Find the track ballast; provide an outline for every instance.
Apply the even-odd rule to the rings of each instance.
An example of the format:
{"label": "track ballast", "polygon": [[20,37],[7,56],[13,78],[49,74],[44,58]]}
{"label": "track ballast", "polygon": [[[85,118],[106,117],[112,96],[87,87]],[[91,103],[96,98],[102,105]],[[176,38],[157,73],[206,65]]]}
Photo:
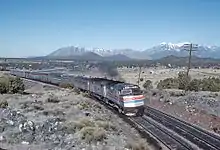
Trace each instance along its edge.
{"label": "track ballast", "polygon": [[181,136],[193,143],[199,147],[205,150],[220,150],[220,137],[216,135],[188,123],[179,119],[162,112],[148,106],[146,106],[146,110],[145,111],[146,115],[153,119],[154,120],[164,125],[164,126],[177,133]]}

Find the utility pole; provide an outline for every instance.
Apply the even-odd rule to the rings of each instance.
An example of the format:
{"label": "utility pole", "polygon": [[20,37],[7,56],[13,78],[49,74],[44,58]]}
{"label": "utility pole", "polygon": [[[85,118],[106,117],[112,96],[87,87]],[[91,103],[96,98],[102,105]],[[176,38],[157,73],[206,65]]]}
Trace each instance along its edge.
{"label": "utility pole", "polygon": [[138,80],[137,82],[139,87],[140,84],[140,78],[142,67],[143,66],[139,66],[139,69]]}
{"label": "utility pole", "polygon": [[187,73],[187,77],[189,77],[189,71],[191,67],[191,62],[192,48],[192,44],[191,42],[189,49],[189,57],[188,64]]}
{"label": "utility pole", "polygon": [[199,47],[197,46],[199,45],[195,44],[189,43],[191,44],[184,44],[184,50],[189,51],[188,65],[187,71],[186,75],[187,73],[187,77],[189,77],[189,73],[191,66],[191,61],[192,51],[197,51],[195,50]]}

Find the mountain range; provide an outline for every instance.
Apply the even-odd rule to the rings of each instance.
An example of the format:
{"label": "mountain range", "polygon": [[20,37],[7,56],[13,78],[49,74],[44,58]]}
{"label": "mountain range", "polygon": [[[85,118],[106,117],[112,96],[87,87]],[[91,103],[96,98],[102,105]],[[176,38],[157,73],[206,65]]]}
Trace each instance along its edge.
{"label": "mountain range", "polygon": [[[88,59],[99,60],[103,59],[108,60],[119,60],[140,59],[151,59],[153,60],[162,58],[171,55],[179,57],[183,57],[187,56],[189,52],[184,49],[184,45],[190,43],[188,42],[172,44],[174,43],[166,43],[164,42],[145,50],[140,51],[131,49],[115,49],[111,50],[101,49],[95,48],[97,49],[86,49],[82,47],[74,47],[76,46],[64,47],[59,49],[46,56],[46,57],[51,58],[62,58],[83,59]],[[194,52],[193,50],[193,55],[198,57],[205,58],[220,58],[220,47],[216,46],[211,46],[197,45],[197,47],[192,49],[196,50]]]}

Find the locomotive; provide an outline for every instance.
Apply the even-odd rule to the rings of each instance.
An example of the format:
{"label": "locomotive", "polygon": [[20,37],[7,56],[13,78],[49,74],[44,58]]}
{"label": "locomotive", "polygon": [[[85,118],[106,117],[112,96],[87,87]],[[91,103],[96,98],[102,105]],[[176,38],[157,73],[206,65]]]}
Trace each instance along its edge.
{"label": "locomotive", "polygon": [[46,72],[33,71],[25,70],[20,70],[12,69],[14,70],[10,70],[10,74],[16,76],[23,78],[39,81],[52,84],[58,85],[61,83],[67,83],[73,85],[74,87],[79,89],[85,92],[88,92],[91,96],[95,97],[99,100],[113,107],[117,108],[118,112],[123,114],[127,116],[142,116],[144,113],[144,106],[145,98],[139,86],[132,84],[119,81],[110,80],[105,78],[86,77],[84,76],[76,76],[66,77],[68,76],[63,77],[62,75],[58,76],[55,76],[50,73]]}

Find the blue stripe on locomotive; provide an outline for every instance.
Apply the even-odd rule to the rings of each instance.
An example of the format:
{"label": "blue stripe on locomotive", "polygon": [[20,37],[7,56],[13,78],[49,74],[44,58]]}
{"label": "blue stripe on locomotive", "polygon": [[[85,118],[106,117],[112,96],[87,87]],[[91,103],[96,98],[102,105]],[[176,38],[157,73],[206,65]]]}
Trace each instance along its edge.
{"label": "blue stripe on locomotive", "polygon": [[124,101],[125,104],[132,103],[137,103],[144,102],[144,100],[132,100],[130,101]]}

